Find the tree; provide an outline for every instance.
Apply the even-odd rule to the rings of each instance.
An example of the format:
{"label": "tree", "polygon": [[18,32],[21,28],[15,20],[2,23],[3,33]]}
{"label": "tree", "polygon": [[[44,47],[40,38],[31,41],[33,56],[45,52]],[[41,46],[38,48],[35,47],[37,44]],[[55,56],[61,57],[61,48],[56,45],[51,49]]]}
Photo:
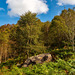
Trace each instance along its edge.
{"label": "tree", "polygon": [[74,41],[75,37],[74,39],[75,35],[75,11],[71,9],[67,9],[69,10],[63,10],[61,14],[61,15],[63,18],[64,20],[65,18],[65,22],[68,28],[68,34],[66,34],[67,38],[69,42],[72,46],[73,48],[73,52],[74,50]]}
{"label": "tree", "polygon": [[49,28],[49,43],[51,47],[62,47],[64,45],[63,41],[66,41],[65,33],[67,33],[67,29],[66,31],[67,27],[65,24],[65,23],[64,19],[60,16],[55,16],[51,23],[50,27]]}
{"label": "tree", "polygon": [[[12,37],[13,35],[14,37],[15,38],[11,38],[16,40],[12,40],[16,42],[15,44],[16,44],[14,48],[18,50],[16,51],[18,54],[19,56],[21,54],[22,56],[22,52],[24,56],[26,53],[27,57],[28,57],[35,54],[44,52],[45,48],[43,42],[40,38],[41,34],[42,34],[41,29],[42,24],[40,20],[37,18],[35,13],[27,12],[29,13],[25,13],[27,14],[21,16],[20,19],[17,24],[18,24],[18,28],[17,26],[16,31],[15,33],[13,29]],[[14,33],[16,34],[13,34]]]}
{"label": "tree", "polygon": [[44,21],[42,28],[42,33],[43,31],[42,38],[44,42],[44,44],[47,48],[48,50],[49,42],[48,44],[49,39],[48,41],[49,28],[51,23],[49,21],[45,22]]}
{"label": "tree", "polygon": [[7,60],[8,58],[9,46],[9,38],[10,30],[11,26],[9,25],[10,26],[6,25],[4,25],[0,27],[0,63]]}

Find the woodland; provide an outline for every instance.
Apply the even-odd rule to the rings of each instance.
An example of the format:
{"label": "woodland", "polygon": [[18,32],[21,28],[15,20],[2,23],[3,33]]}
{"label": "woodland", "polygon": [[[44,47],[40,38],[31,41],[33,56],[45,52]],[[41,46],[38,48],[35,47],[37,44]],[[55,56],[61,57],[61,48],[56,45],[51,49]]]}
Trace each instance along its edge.
{"label": "woodland", "polygon": [[[64,9],[64,11],[63,9],[60,15],[55,15],[51,22],[50,21],[42,22],[41,21],[38,17],[37,19],[37,15],[38,14],[29,12],[19,17],[21,18],[17,21],[17,24],[11,24],[13,25],[8,24],[6,25],[2,25],[0,28],[0,75],[75,75],[75,43],[75,10],[69,8],[68,10]],[[39,64],[33,66],[31,65],[28,67],[24,68],[20,68],[15,65],[19,63],[21,64],[29,57],[37,55],[43,53],[50,53],[52,56],[52,61],[47,63]]]}

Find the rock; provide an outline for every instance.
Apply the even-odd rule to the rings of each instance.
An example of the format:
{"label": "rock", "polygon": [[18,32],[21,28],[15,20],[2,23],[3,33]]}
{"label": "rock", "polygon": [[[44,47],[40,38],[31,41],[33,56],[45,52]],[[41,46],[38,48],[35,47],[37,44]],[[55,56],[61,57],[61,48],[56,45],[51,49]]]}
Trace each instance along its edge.
{"label": "rock", "polygon": [[22,64],[17,64],[17,68],[18,66],[20,69],[21,65]]}
{"label": "rock", "polygon": [[21,67],[27,67],[27,64],[25,64]]}
{"label": "rock", "polygon": [[26,60],[22,66],[22,67],[26,67],[30,65],[30,64],[34,65],[40,63],[49,62],[53,59],[52,58],[51,54],[47,53],[43,54],[41,54],[34,56],[31,57]]}

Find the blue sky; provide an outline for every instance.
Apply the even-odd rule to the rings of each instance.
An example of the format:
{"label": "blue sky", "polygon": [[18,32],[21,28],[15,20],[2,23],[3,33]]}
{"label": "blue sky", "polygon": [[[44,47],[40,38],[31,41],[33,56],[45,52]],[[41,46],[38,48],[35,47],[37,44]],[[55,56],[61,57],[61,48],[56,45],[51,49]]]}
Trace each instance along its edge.
{"label": "blue sky", "polygon": [[[22,0],[0,0],[0,26],[6,24],[16,24],[20,17],[18,17],[24,13],[26,13],[29,9],[29,11],[38,13],[37,17],[40,19],[41,19],[42,22],[49,21],[51,21],[55,15],[57,15],[61,13],[61,12],[64,8],[65,5],[66,9],[75,7],[75,0],[39,0],[41,1],[37,0],[33,1],[35,0],[23,0],[23,3]],[[22,12],[18,9],[22,9],[23,11]]]}

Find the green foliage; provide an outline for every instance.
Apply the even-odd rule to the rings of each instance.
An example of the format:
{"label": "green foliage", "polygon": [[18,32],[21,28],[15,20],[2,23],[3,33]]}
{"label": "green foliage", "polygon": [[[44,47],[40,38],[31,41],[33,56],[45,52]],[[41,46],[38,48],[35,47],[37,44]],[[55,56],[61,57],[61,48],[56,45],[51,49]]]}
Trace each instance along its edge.
{"label": "green foliage", "polygon": [[[56,47],[55,46],[60,48],[61,47],[62,47],[64,43],[62,42],[67,40],[63,38],[66,38],[65,34],[67,33],[67,26],[65,24],[65,20],[60,16],[55,16],[51,23],[51,24],[49,28],[49,36],[48,40],[49,38],[49,43],[52,47]],[[60,45],[60,43],[61,43],[61,44]]]}
{"label": "green foliage", "polygon": [[[74,36],[75,17],[75,11],[71,9],[67,9],[69,10],[63,10],[60,16],[55,16],[51,22],[47,21],[48,22],[41,22],[40,19],[36,18],[37,14],[29,12],[24,15],[22,15],[16,25],[12,24],[12,25],[7,24],[0,27],[0,64],[0,75],[75,75],[75,52],[72,51],[72,44],[74,50],[74,40],[75,40]],[[46,63],[42,64],[38,64],[33,66],[31,64],[29,67],[25,68],[19,68],[15,66],[13,66],[17,64],[18,63],[23,64],[25,60],[29,57],[35,55],[40,54],[43,53],[49,53],[51,54],[53,58],[53,62]]]}
{"label": "green foliage", "polygon": [[[16,52],[16,54],[22,56],[22,54],[25,55],[25,54],[29,57],[29,56],[37,54],[42,53],[44,52],[45,48],[43,41],[40,39],[40,35],[42,35],[42,33],[41,29],[42,23],[36,16],[36,14],[30,12],[26,13],[26,14],[21,16],[20,20],[18,22],[18,28],[17,26],[15,31],[14,28],[11,32],[10,38],[12,39],[10,40],[16,43],[11,44],[13,50],[14,49]],[[24,54],[22,53],[26,53]]]}
{"label": "green foliage", "polygon": [[75,57],[75,55],[73,51],[72,52],[72,48],[67,49],[61,48],[63,49],[60,49],[48,50],[48,53],[49,51],[52,55],[54,60],[56,60],[60,58],[65,60],[74,59]]}
{"label": "green foliage", "polygon": [[[33,66],[31,65],[29,67],[26,67],[26,68],[18,68],[18,67],[14,66],[11,68],[11,70],[7,69],[7,70],[4,70],[3,68],[1,72],[3,72],[3,75],[9,74],[8,75],[66,75],[69,74],[69,75],[74,75],[75,74],[75,68],[72,67],[72,66],[75,66],[75,65],[72,64],[72,62],[70,62],[70,61],[68,62],[68,61],[65,61],[61,59],[57,60],[56,62],[49,62],[49,63],[38,64]],[[71,60],[72,61],[72,60]],[[72,66],[71,65],[72,65]],[[5,73],[6,73],[6,74]]]}
{"label": "green foliage", "polygon": [[73,47],[73,51],[74,51],[74,47],[75,43],[74,45],[75,37],[75,11],[69,8],[68,10],[63,10],[60,16],[65,20],[66,25],[68,29],[68,33],[66,34],[67,38],[67,43],[69,46],[69,44]]}

